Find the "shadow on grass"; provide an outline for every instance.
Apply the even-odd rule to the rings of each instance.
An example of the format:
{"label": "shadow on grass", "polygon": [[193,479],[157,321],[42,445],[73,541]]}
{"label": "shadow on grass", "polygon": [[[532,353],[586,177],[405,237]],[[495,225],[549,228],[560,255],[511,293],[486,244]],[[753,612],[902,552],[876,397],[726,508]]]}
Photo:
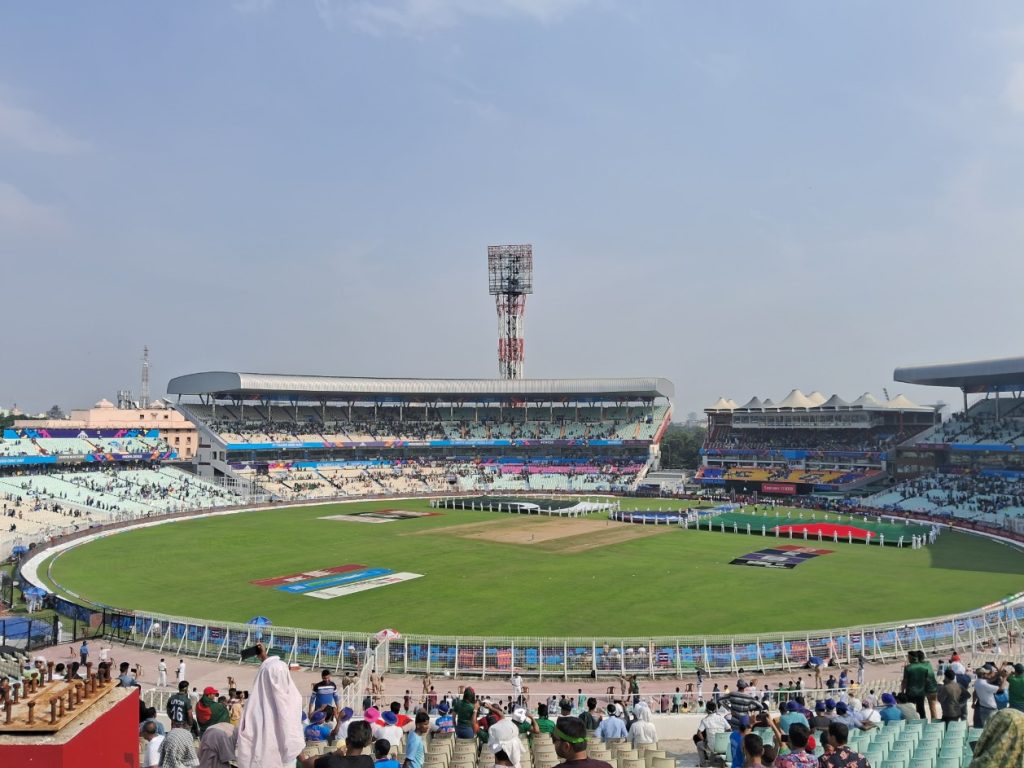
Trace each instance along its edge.
{"label": "shadow on grass", "polygon": [[936,543],[928,547],[932,567],[950,570],[1024,575],[1024,556],[1014,548],[967,534],[945,534],[940,535]]}

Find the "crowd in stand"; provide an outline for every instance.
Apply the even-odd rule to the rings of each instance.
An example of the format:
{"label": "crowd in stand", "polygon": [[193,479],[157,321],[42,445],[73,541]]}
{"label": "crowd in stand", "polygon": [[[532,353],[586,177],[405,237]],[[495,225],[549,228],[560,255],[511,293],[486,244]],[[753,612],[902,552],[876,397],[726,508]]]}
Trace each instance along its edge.
{"label": "crowd in stand", "polygon": [[[888,490],[884,495],[899,494],[903,500],[921,498],[932,500],[939,507],[955,507],[962,511],[983,514],[997,514],[1009,508],[1024,508],[1024,478],[1014,475],[1005,476],[975,472],[949,473],[937,472],[899,484]],[[880,506],[884,509],[899,509],[899,502]]]}
{"label": "crowd in stand", "polygon": [[802,450],[828,452],[877,452],[884,451],[908,439],[912,434],[888,427],[836,429],[813,429],[809,428],[779,429],[738,428],[718,427],[709,438],[705,448],[716,449],[738,449],[764,451],[789,450]]}

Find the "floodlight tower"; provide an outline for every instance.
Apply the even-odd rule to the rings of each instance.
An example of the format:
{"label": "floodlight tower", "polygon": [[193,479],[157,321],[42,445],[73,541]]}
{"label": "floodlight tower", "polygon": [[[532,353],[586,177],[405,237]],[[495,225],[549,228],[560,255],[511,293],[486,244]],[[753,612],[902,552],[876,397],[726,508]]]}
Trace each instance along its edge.
{"label": "floodlight tower", "polygon": [[150,369],[148,345],[146,345],[143,352],[141,378],[141,391],[140,408],[149,408],[150,392]]}
{"label": "floodlight tower", "polygon": [[533,293],[532,244],[488,246],[489,293],[495,296],[499,327],[498,357],[500,377],[507,379],[519,379],[523,377],[524,350],[523,319],[525,312],[525,296]]}

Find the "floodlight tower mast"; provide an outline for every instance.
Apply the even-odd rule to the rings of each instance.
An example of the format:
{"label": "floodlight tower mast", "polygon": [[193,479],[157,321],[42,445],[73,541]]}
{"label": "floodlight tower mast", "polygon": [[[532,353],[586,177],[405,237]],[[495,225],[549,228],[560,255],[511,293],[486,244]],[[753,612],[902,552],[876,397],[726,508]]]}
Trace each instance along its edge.
{"label": "floodlight tower mast", "polygon": [[148,408],[150,399],[150,369],[148,344],[144,348],[142,361],[141,384],[141,389],[140,408]]}
{"label": "floodlight tower mast", "polygon": [[533,293],[532,244],[488,246],[489,293],[495,297],[499,326],[498,359],[500,376],[505,379],[519,379],[523,377],[524,349],[523,323],[526,295]]}

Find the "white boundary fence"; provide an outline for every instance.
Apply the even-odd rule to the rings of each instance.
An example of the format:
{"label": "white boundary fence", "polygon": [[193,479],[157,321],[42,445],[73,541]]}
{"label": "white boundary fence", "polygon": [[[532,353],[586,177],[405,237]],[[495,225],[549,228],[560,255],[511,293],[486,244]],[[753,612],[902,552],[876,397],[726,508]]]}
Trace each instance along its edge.
{"label": "white boundary fence", "polygon": [[880,624],[846,629],[756,635],[599,638],[478,637],[410,635],[379,644],[372,633],[334,632],[271,626],[261,627],[142,612],[131,614],[108,610],[103,612],[103,631],[126,643],[176,656],[187,655],[223,661],[236,660],[241,649],[261,640],[289,662],[311,667],[357,670],[367,675],[370,655],[381,673],[508,677],[513,668],[528,677],[559,679],[635,674],[648,678],[692,676],[698,667],[713,673],[747,670],[794,670],[805,666],[811,656],[836,659],[840,665],[855,665],[859,653],[871,661],[896,661],[914,648],[930,653],[956,650],[973,653],[988,648],[994,653],[1019,641],[1024,620],[1024,596],[1018,595],[995,607],[911,623]]}

